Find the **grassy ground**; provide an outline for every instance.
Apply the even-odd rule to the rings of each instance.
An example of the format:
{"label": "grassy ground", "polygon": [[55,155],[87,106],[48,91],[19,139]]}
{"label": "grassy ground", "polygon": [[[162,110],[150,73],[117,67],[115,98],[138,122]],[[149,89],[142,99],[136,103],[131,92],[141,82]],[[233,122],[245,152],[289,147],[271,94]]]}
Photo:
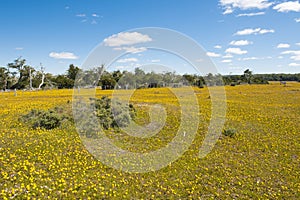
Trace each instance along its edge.
{"label": "grassy ground", "polygon": [[[12,93],[0,93],[0,199],[13,198],[19,199],[30,198],[45,199],[65,198],[76,199],[215,199],[300,199],[300,126],[300,83],[288,83],[287,88],[275,82],[268,85],[258,85],[226,87],[227,103],[227,120],[224,128],[234,128],[237,132],[234,137],[221,137],[210,154],[202,160],[198,158],[199,148],[206,133],[210,116],[210,100],[208,91],[204,89],[195,89],[200,107],[200,119],[198,131],[195,139],[186,153],[176,161],[159,171],[139,174],[122,172],[108,167],[104,165],[87,152],[74,128],[71,124],[65,124],[60,128],[52,130],[32,130],[17,120],[20,115],[27,112],[33,108],[46,109],[59,105],[67,104],[72,101],[73,90],[60,90],[29,92],[18,92],[17,97]],[[180,122],[178,115],[178,105],[175,98],[168,89],[151,89],[137,91],[131,99],[138,109],[138,123],[144,124],[149,122],[147,104],[162,104],[166,106],[168,115],[165,126],[161,133],[154,137],[144,140],[129,137],[124,134],[111,133],[110,137],[121,147],[131,151],[146,152],[161,148],[171,140]],[[97,97],[104,95],[110,95],[110,91],[97,91]]]}

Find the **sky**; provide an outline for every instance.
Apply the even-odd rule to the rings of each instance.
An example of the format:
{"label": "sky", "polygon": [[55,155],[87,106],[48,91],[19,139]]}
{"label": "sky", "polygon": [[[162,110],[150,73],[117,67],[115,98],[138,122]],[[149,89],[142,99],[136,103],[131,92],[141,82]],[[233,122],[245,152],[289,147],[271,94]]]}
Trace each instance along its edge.
{"label": "sky", "polygon": [[[212,61],[220,74],[242,74],[245,69],[249,69],[256,73],[300,73],[300,2],[283,0],[128,0],[23,0],[0,0],[0,66],[4,66],[21,56],[27,60],[27,64],[37,69],[43,66],[46,72],[57,74],[65,73],[69,65],[85,66],[92,52],[100,46],[110,48],[115,51],[126,53],[111,65],[111,69],[130,70],[135,67],[152,64],[159,66],[165,66],[180,73],[194,73],[190,63],[176,55],[155,50],[151,50],[143,46],[154,42],[154,36],[147,32],[138,32],[141,27],[156,27],[174,31],[187,37],[198,44]],[[187,45],[183,47],[174,35],[172,43],[177,44],[177,48],[184,48],[186,52],[194,53]],[[107,54],[103,51],[100,57]],[[168,41],[168,37],[163,36]]]}

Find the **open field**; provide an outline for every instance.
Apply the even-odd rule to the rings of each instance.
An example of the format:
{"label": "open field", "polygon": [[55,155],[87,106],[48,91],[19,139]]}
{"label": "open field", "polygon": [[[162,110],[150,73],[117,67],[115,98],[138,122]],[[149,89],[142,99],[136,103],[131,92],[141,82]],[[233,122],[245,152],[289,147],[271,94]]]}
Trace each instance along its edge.
{"label": "open field", "polygon": [[[195,139],[187,152],[175,162],[158,171],[138,174],[122,172],[108,167],[104,165],[87,152],[73,126],[67,123],[54,130],[33,130],[18,121],[19,116],[26,113],[34,108],[43,109],[51,108],[57,105],[65,105],[72,101],[73,90],[55,90],[27,92],[18,91],[18,95],[14,96],[13,92],[0,94],[0,199],[16,198],[59,199],[63,198],[80,199],[202,199],[300,199],[300,193],[300,83],[288,83],[286,88],[275,81],[268,85],[247,85],[232,87],[226,85],[227,105],[227,120],[224,128],[234,128],[237,132],[233,138],[222,136],[208,156],[202,159],[198,158],[199,149],[207,129],[210,116],[210,101],[207,89],[195,89],[200,107],[200,119],[198,131]],[[169,108],[168,116],[165,129],[155,137],[144,140],[132,138],[116,133],[111,133],[110,137],[115,139],[118,145],[123,148],[132,151],[144,152],[160,148],[172,139],[180,121],[176,115],[178,111],[175,97],[171,95],[167,88],[138,90],[131,99],[138,109],[138,122],[145,125],[148,121],[146,113],[147,109],[138,105],[151,104],[163,104]],[[97,90],[97,97],[111,94],[111,92]],[[176,90],[184,90],[183,87]]]}

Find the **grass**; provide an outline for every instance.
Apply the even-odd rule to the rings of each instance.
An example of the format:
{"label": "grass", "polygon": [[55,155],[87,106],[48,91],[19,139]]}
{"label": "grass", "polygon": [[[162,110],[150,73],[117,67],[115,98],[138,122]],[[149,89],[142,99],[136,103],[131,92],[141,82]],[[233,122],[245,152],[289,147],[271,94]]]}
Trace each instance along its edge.
{"label": "grass", "polygon": [[[300,139],[299,115],[300,111],[300,83],[289,83],[284,87],[273,81],[270,85],[258,85],[226,87],[227,103],[227,120],[224,128],[237,130],[234,137],[221,137],[210,154],[202,160],[198,158],[199,148],[203,140],[208,127],[210,116],[210,101],[207,89],[195,89],[200,107],[200,119],[198,131],[195,139],[186,153],[176,161],[164,168],[158,171],[139,174],[122,172],[106,166],[89,154],[83,145],[73,125],[65,124],[59,128],[51,130],[32,129],[18,121],[19,116],[26,113],[32,109],[47,109],[72,102],[73,90],[60,90],[28,92],[19,92],[16,97],[11,93],[0,93],[0,199],[17,198],[15,199],[33,198],[42,199],[46,198],[91,199],[222,199],[300,199],[299,171]],[[149,152],[163,147],[174,137],[180,121],[180,108],[176,99],[167,88],[156,89],[138,90],[131,99],[138,109],[138,124],[145,124],[149,122],[148,105],[153,104],[161,104],[165,106],[168,114],[165,125],[160,133],[151,138],[140,139],[130,137],[124,133],[108,132],[108,136],[120,147],[134,152]],[[105,95],[112,95],[110,91],[96,91],[97,97]],[[183,87],[176,90],[184,90]]]}

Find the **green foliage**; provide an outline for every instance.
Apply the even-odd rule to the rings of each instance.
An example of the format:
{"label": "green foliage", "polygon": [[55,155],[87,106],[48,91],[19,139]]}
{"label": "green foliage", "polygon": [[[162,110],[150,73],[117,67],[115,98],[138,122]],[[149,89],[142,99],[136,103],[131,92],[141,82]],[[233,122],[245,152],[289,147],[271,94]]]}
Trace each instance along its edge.
{"label": "green foliage", "polygon": [[67,120],[71,120],[71,117],[67,114],[65,112],[62,107],[55,107],[54,109],[46,110],[40,110],[34,109],[32,110],[28,113],[22,116],[21,117],[21,121],[28,123],[31,127],[35,129],[38,128],[50,130],[59,127],[62,123],[63,121]]}
{"label": "green foliage", "polygon": [[52,80],[56,83],[56,84],[58,88],[58,89],[67,88],[72,88],[74,85],[74,80],[70,79],[66,76],[62,75],[58,75],[57,77]]}
{"label": "green foliage", "polygon": [[9,73],[8,69],[4,67],[0,67],[0,90],[4,89],[5,90],[7,88],[9,80]]}
{"label": "green foliage", "polygon": [[95,98],[91,98],[89,102],[85,103],[81,101],[76,102],[76,106],[74,106],[76,115],[78,125],[80,128],[80,133],[81,135],[89,138],[98,136],[98,132],[101,127],[103,130],[116,129],[128,126],[130,122],[130,119],[134,119],[136,116],[136,110],[132,104],[127,105],[117,100],[112,102],[112,100],[106,96],[104,96],[99,99]]}
{"label": "green foliage", "polygon": [[[99,84],[102,88],[104,90],[110,89],[114,89],[115,86],[117,82],[115,78],[117,77],[112,77],[114,76],[110,73],[106,71],[101,75],[100,81],[99,79]],[[117,79],[119,78],[118,76]]]}
{"label": "green foliage", "polygon": [[243,80],[249,84],[251,84],[253,76],[252,71],[251,72],[248,68],[246,71],[245,69],[243,76],[242,75]]}
{"label": "green foliage", "polygon": [[96,114],[97,118],[99,118],[101,126],[105,129],[113,128],[118,127],[124,127],[128,126],[130,122],[130,118],[134,118],[135,116],[135,110],[132,104],[127,105],[119,101],[116,101],[112,102],[111,99],[106,96],[101,97],[103,98],[97,99],[93,99],[96,110]]}
{"label": "green foliage", "polygon": [[27,87],[25,86],[29,86],[30,73],[34,73],[34,71],[35,71],[33,67],[26,65],[26,60],[21,58],[16,59],[13,63],[9,63],[8,66],[8,68],[13,70],[13,72],[11,72],[15,75],[18,74],[17,78],[17,82],[13,85],[12,84],[11,89],[23,89]]}
{"label": "green foliage", "polygon": [[[95,109],[95,112],[89,113],[99,119],[100,125],[103,129],[107,130],[113,128],[125,127],[129,125],[130,119],[134,119],[136,115],[135,107],[131,104],[127,105],[117,100],[113,102],[107,96],[103,96],[103,97],[99,99],[93,98],[90,102],[90,107]],[[53,108],[48,110],[41,110],[33,109],[28,113],[21,116],[21,121],[27,123],[30,127],[34,129],[39,128],[50,130],[58,127],[65,121],[73,121],[71,105],[67,105]],[[93,137],[97,135],[98,126],[97,121],[89,120],[92,118],[86,118],[82,117],[80,126],[85,128],[84,135],[87,137]],[[82,109],[78,112],[75,113],[82,113],[91,111],[84,106],[77,106],[75,107]]]}
{"label": "green foliage", "polygon": [[232,137],[230,138],[234,137],[235,133],[236,135],[236,130],[234,129],[224,129],[222,132],[223,135],[228,137]]}
{"label": "green foliage", "polygon": [[55,87],[59,89],[76,87],[90,87],[101,86],[103,90],[110,90],[115,88],[120,89],[146,88],[167,87],[173,87],[174,84],[179,84],[184,86],[189,85],[201,88],[205,86],[214,86],[231,85],[236,82],[235,86],[241,83],[256,84],[268,84],[268,81],[300,81],[300,73],[294,74],[255,74],[248,69],[243,72],[243,75],[225,75],[209,73],[203,76],[192,74],[179,75],[174,72],[165,72],[161,73],[155,72],[146,72],[139,68],[136,68],[134,72],[120,71],[119,70],[110,72],[106,71],[104,65],[88,70],[83,70],[71,64],[65,74],[54,75],[36,70],[34,66],[30,66],[26,64],[26,60],[21,57],[16,59],[12,63],[8,63],[6,67],[0,67],[0,90],[13,89],[30,89],[30,73],[31,71],[32,85],[33,88],[38,88],[41,82],[44,73],[45,77],[45,82],[42,88],[51,88]]}
{"label": "green foliage", "polygon": [[70,68],[67,70],[67,77],[72,80],[74,81],[76,78],[77,73],[80,71],[80,68],[76,67],[72,64],[68,67]]}

